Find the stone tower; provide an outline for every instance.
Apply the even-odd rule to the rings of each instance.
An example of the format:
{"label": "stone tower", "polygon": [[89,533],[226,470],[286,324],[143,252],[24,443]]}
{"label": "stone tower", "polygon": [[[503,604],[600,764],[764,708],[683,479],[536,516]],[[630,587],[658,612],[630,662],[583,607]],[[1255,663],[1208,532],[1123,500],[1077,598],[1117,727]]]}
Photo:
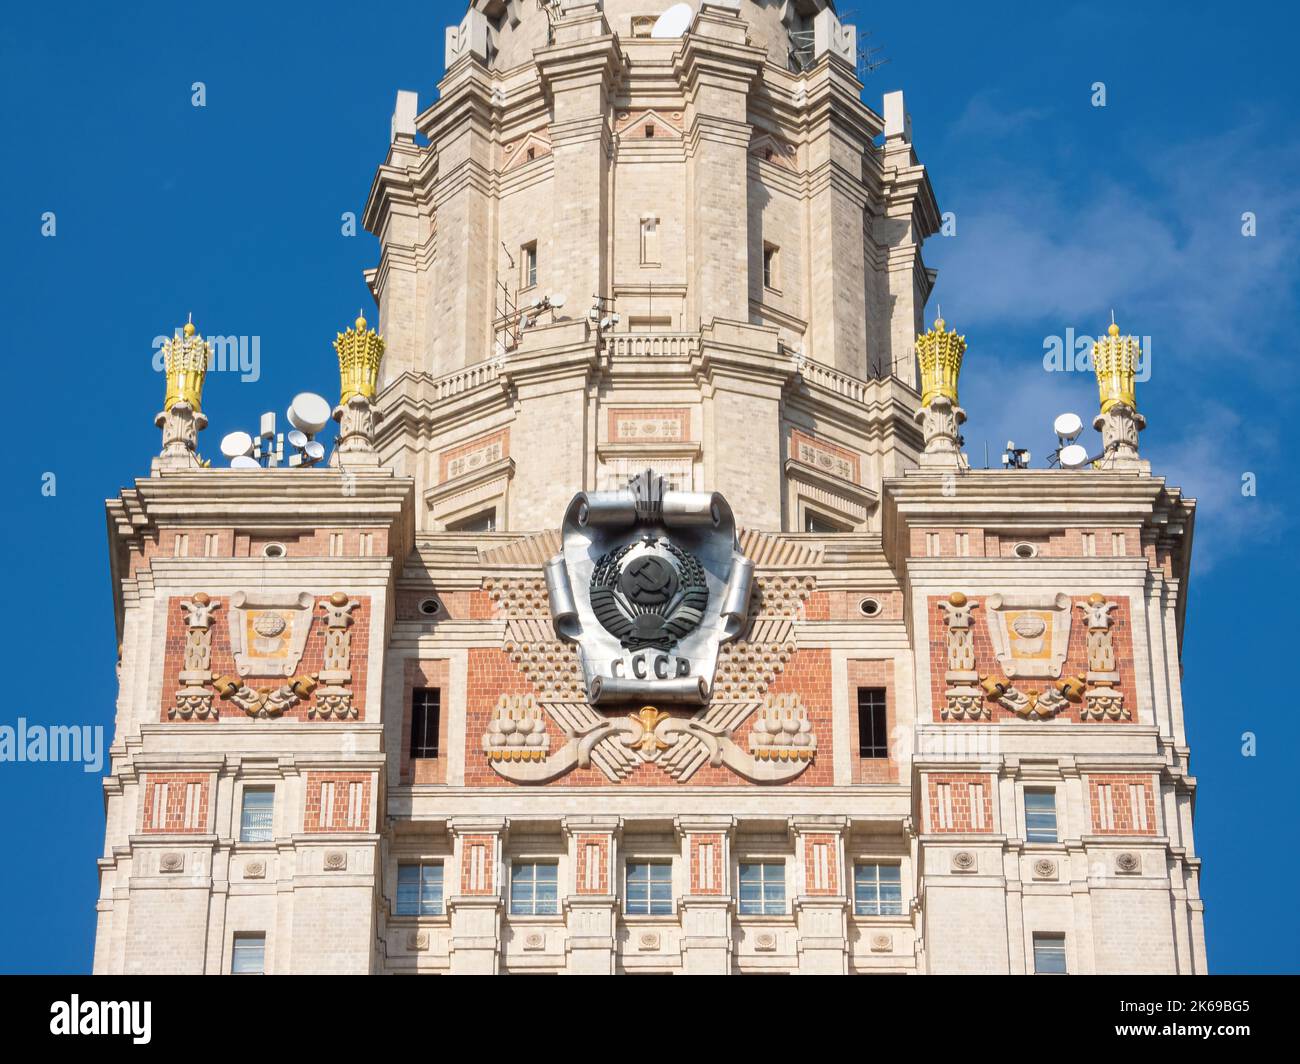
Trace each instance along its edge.
{"label": "stone tower", "polygon": [[94,968],[106,972],[1204,972],[1205,957],[1178,663],[1194,506],[1139,459],[1134,341],[1115,328],[1096,347],[1102,453],[1070,469],[974,471],[962,455],[957,385],[967,340],[922,314],[935,279],[920,255],[940,216],[898,92],[876,112],[861,101],[855,32],[826,0],[708,0],[670,10],[666,0],[477,0],[446,36],[446,73],[428,107],[401,91],[364,217],[381,250],[368,279],[380,319],[338,333],[340,439],[328,466],[230,470],[199,466],[204,340],[192,325],[168,344],[162,451],[152,471],[107,507],[122,663]]}

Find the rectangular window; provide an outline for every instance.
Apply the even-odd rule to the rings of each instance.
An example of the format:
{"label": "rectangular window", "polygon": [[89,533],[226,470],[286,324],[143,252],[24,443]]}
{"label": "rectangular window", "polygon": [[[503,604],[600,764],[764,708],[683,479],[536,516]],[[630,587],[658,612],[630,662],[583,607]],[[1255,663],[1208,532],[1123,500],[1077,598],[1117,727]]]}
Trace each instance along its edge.
{"label": "rectangular window", "polygon": [[777,288],[779,279],[778,271],[779,259],[779,248],[770,244],[765,244],[763,251],[763,285],[771,290]]}
{"label": "rectangular window", "polygon": [[659,238],[659,219],[655,216],[646,215],[641,218],[641,265],[660,265]]}
{"label": "rectangular window", "polygon": [[398,878],[396,914],[424,916],[443,914],[443,864],[439,863],[404,863],[398,865]]}
{"label": "rectangular window", "polygon": [[496,511],[495,508],[479,512],[458,520],[450,521],[446,524],[446,532],[470,533],[491,532],[495,531]]}
{"label": "rectangular window", "polygon": [[1031,842],[1040,842],[1053,843],[1058,841],[1055,789],[1042,789],[1032,790],[1026,789],[1024,796],[1026,825],[1026,841]]}
{"label": "rectangular window", "polygon": [[1034,964],[1034,973],[1040,975],[1063,975],[1068,974],[1066,961],[1065,938],[1063,934],[1051,933],[1034,933],[1033,938]]}
{"label": "rectangular window", "polygon": [[256,788],[246,787],[243,792],[239,838],[241,842],[267,842],[273,840],[273,827],[272,823],[274,796],[274,788]]}
{"label": "rectangular window", "polygon": [[536,286],[538,277],[538,251],[536,241],[523,246],[521,250],[521,287],[528,288]]}
{"label": "rectangular window", "polygon": [[411,736],[410,755],[412,760],[437,758],[439,754],[440,700],[440,688],[414,688],[412,698]]}
{"label": "rectangular window", "polygon": [[258,933],[235,933],[233,941],[231,973],[243,975],[264,975],[265,965],[265,933]]}
{"label": "rectangular window", "polygon": [[630,862],[627,867],[626,880],[626,910],[627,914],[656,915],[671,914],[673,909],[672,880],[672,869],[670,863]]}
{"label": "rectangular window", "polygon": [[829,518],[810,510],[805,510],[805,532],[819,534],[836,534],[850,530],[843,527]]}
{"label": "rectangular window", "polygon": [[862,863],[854,866],[854,913],[861,916],[890,915],[902,915],[901,879],[901,865],[895,864]]}
{"label": "rectangular window", "polygon": [[785,913],[785,868],[783,862],[764,862],[739,865],[739,883],[740,891],[739,910],[740,914],[780,915]]}
{"label": "rectangular window", "polygon": [[558,866],[554,863],[523,862],[511,864],[511,915],[553,915],[558,913]]}
{"label": "rectangular window", "polygon": [[858,695],[859,757],[864,758],[888,758],[887,714],[886,707],[886,692],[884,688],[872,687],[859,687]]}

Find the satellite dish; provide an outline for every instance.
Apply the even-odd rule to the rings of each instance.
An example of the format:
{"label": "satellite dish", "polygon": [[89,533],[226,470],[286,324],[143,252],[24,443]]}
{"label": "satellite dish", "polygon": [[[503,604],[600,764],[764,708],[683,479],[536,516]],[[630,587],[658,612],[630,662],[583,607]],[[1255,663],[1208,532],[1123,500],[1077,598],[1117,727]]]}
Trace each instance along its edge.
{"label": "satellite dish", "polygon": [[[1087,450],[1081,445],[1073,443],[1061,449],[1059,455],[1060,464],[1063,468],[1076,469],[1086,464],[1088,460]],[[1065,415],[1071,417],[1075,415]]]}
{"label": "satellite dish", "polygon": [[322,430],[331,420],[331,409],[329,403],[322,397],[313,393],[299,393],[294,398],[287,412],[288,421],[296,429],[310,436]]}
{"label": "satellite dish", "polygon": [[289,431],[286,437],[291,446],[300,449],[305,448],[308,442],[308,438],[306,434],[296,429]]}
{"label": "satellite dish", "polygon": [[677,3],[667,9],[656,21],[651,31],[651,38],[667,39],[680,37],[688,30],[694,15],[691,5],[687,3]]}
{"label": "satellite dish", "polygon": [[550,296],[550,304],[552,308],[559,309],[564,306],[566,298],[563,294]]}
{"label": "satellite dish", "polygon": [[241,470],[258,469],[262,468],[256,459],[246,455],[240,455],[233,458],[231,462],[231,468]]}
{"label": "satellite dish", "polygon": [[1077,414],[1067,412],[1060,415],[1054,420],[1054,431],[1059,438],[1072,442],[1079,436],[1083,428],[1082,422]]}
{"label": "satellite dish", "polygon": [[253,439],[248,433],[241,431],[235,431],[223,437],[220,444],[221,454],[228,459],[235,459],[245,456],[250,455],[253,449]]}
{"label": "satellite dish", "polygon": [[314,461],[317,461],[324,457],[324,445],[318,441],[313,440],[306,443],[304,450],[305,455]]}

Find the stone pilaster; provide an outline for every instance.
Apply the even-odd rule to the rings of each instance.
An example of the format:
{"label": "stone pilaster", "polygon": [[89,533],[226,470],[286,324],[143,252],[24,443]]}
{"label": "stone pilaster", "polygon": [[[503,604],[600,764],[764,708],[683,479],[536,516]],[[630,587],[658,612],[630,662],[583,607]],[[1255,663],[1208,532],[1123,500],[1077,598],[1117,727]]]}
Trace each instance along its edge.
{"label": "stone pilaster", "polygon": [[747,119],[749,92],[763,66],[766,51],[746,45],[747,25],[736,8],[711,0],[704,0],[673,64],[686,102],[688,185],[693,226],[689,234],[687,323],[704,325],[718,318],[741,322],[749,320],[748,148],[752,131]]}
{"label": "stone pilaster", "polygon": [[850,902],[849,871],[844,858],[844,838],[848,823],[848,818],[831,816],[792,817],[788,824],[795,843],[795,880],[797,891],[793,905],[799,939],[799,970],[801,974],[848,974],[848,935],[847,920]]}
{"label": "stone pilaster", "polygon": [[572,875],[564,901],[565,918],[567,929],[568,973],[584,975],[615,975],[618,910],[617,867],[617,848],[622,825],[621,817],[566,817],[563,826],[568,846],[569,863]]}
{"label": "stone pilaster", "polygon": [[685,974],[697,975],[730,975],[732,952],[732,920],[735,903],[731,880],[731,844],[736,822],[731,816],[693,816],[676,818],[674,825],[681,841],[687,891],[679,901],[683,938],[682,944]]}
{"label": "stone pilaster", "polygon": [[502,942],[501,925],[504,903],[502,848],[509,821],[505,819],[468,817],[453,819],[449,825],[453,836],[454,893],[449,890],[446,905],[451,924],[450,969],[453,974],[498,974]]}

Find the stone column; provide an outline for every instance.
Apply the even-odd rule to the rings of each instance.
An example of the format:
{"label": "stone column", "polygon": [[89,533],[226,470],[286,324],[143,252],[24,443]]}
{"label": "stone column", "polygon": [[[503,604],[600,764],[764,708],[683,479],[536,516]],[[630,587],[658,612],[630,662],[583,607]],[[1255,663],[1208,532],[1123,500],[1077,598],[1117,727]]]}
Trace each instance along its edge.
{"label": "stone column", "polygon": [[452,974],[499,974],[502,943],[501,922],[504,905],[502,848],[508,824],[505,818],[467,818],[454,818],[449,825],[453,836],[453,868],[455,893],[447,896],[447,909],[451,924],[450,969]]}
{"label": "stone column", "polygon": [[719,318],[742,323],[749,321],[748,148],[752,131],[747,119],[747,97],[765,62],[766,50],[746,45],[747,24],[740,16],[738,4],[725,0],[703,0],[688,35],[674,58],[675,71],[686,102],[689,197],[693,227],[689,234],[687,322],[702,325]]}
{"label": "stone column", "polygon": [[801,974],[848,974],[848,928],[849,891],[844,856],[844,838],[848,824],[847,818],[830,816],[791,817],[789,824],[795,843],[795,879],[799,892],[794,899],[793,906],[798,930]]}
{"label": "stone column", "polygon": [[732,926],[735,903],[731,882],[731,842],[736,822],[731,816],[694,816],[676,818],[675,825],[682,847],[683,864],[686,870],[687,889],[679,901],[683,937],[682,944],[685,975],[727,975],[731,973],[733,945]]}
{"label": "stone column", "polygon": [[608,263],[610,217],[609,180],[612,153],[611,100],[621,60],[618,44],[596,3],[566,4],[554,27],[555,44],[534,53],[541,84],[552,100],[551,141],[554,197],[550,214],[551,242],[539,244],[538,283],[540,294],[563,295],[583,307],[594,293],[608,293],[612,280]]}
{"label": "stone column", "polygon": [[617,959],[617,916],[618,906],[616,850],[622,823],[618,816],[565,817],[563,825],[568,843],[569,863],[573,877],[563,904],[567,929],[568,973],[578,975],[615,975]]}

